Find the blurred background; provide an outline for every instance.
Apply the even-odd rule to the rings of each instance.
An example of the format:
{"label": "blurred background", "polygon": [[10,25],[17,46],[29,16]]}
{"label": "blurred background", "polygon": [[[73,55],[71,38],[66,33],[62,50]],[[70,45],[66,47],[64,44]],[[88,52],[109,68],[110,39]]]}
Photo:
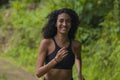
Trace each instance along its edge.
{"label": "blurred background", "polygon": [[[38,50],[39,44],[42,38],[41,33],[41,29],[44,25],[46,21],[45,17],[52,11],[56,9],[59,9],[64,7],[71,8],[75,10],[79,16],[81,24],[80,23],[79,28],[77,32],[76,39],[80,41],[82,45],[82,71],[85,78],[85,80],[120,80],[120,0],[0,0],[0,80],[36,80],[35,74],[36,66],[36,62],[38,54]],[[77,71],[75,67],[72,69],[74,70],[73,74],[74,80],[78,80],[77,77]]]}

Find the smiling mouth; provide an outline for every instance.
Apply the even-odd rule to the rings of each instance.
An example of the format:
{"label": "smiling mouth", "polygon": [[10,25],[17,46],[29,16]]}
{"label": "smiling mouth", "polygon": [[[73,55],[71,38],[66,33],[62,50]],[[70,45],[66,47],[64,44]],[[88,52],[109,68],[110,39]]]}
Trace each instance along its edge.
{"label": "smiling mouth", "polygon": [[65,27],[61,27],[62,30],[67,30],[67,28]]}

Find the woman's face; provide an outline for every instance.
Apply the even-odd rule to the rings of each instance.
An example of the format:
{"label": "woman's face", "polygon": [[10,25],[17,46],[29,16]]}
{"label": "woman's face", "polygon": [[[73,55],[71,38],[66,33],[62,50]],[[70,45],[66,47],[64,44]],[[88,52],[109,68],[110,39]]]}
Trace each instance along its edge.
{"label": "woman's face", "polygon": [[59,13],[56,24],[57,30],[58,33],[67,34],[68,34],[69,31],[71,27],[71,17],[66,13],[61,13],[60,15]]}

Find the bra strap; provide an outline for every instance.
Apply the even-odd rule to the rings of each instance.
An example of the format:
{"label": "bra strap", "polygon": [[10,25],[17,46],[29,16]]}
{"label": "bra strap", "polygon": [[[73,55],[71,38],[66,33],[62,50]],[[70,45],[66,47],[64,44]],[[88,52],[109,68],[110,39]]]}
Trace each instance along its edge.
{"label": "bra strap", "polygon": [[54,44],[55,42],[55,47],[59,47],[56,42],[55,39],[56,38],[53,38]]}

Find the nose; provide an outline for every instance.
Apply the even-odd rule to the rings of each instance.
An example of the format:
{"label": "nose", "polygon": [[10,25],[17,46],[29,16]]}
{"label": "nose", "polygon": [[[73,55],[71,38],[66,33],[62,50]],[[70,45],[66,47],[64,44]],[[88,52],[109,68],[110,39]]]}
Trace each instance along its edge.
{"label": "nose", "polygon": [[63,25],[66,26],[67,24],[66,20],[65,22],[64,20]]}

